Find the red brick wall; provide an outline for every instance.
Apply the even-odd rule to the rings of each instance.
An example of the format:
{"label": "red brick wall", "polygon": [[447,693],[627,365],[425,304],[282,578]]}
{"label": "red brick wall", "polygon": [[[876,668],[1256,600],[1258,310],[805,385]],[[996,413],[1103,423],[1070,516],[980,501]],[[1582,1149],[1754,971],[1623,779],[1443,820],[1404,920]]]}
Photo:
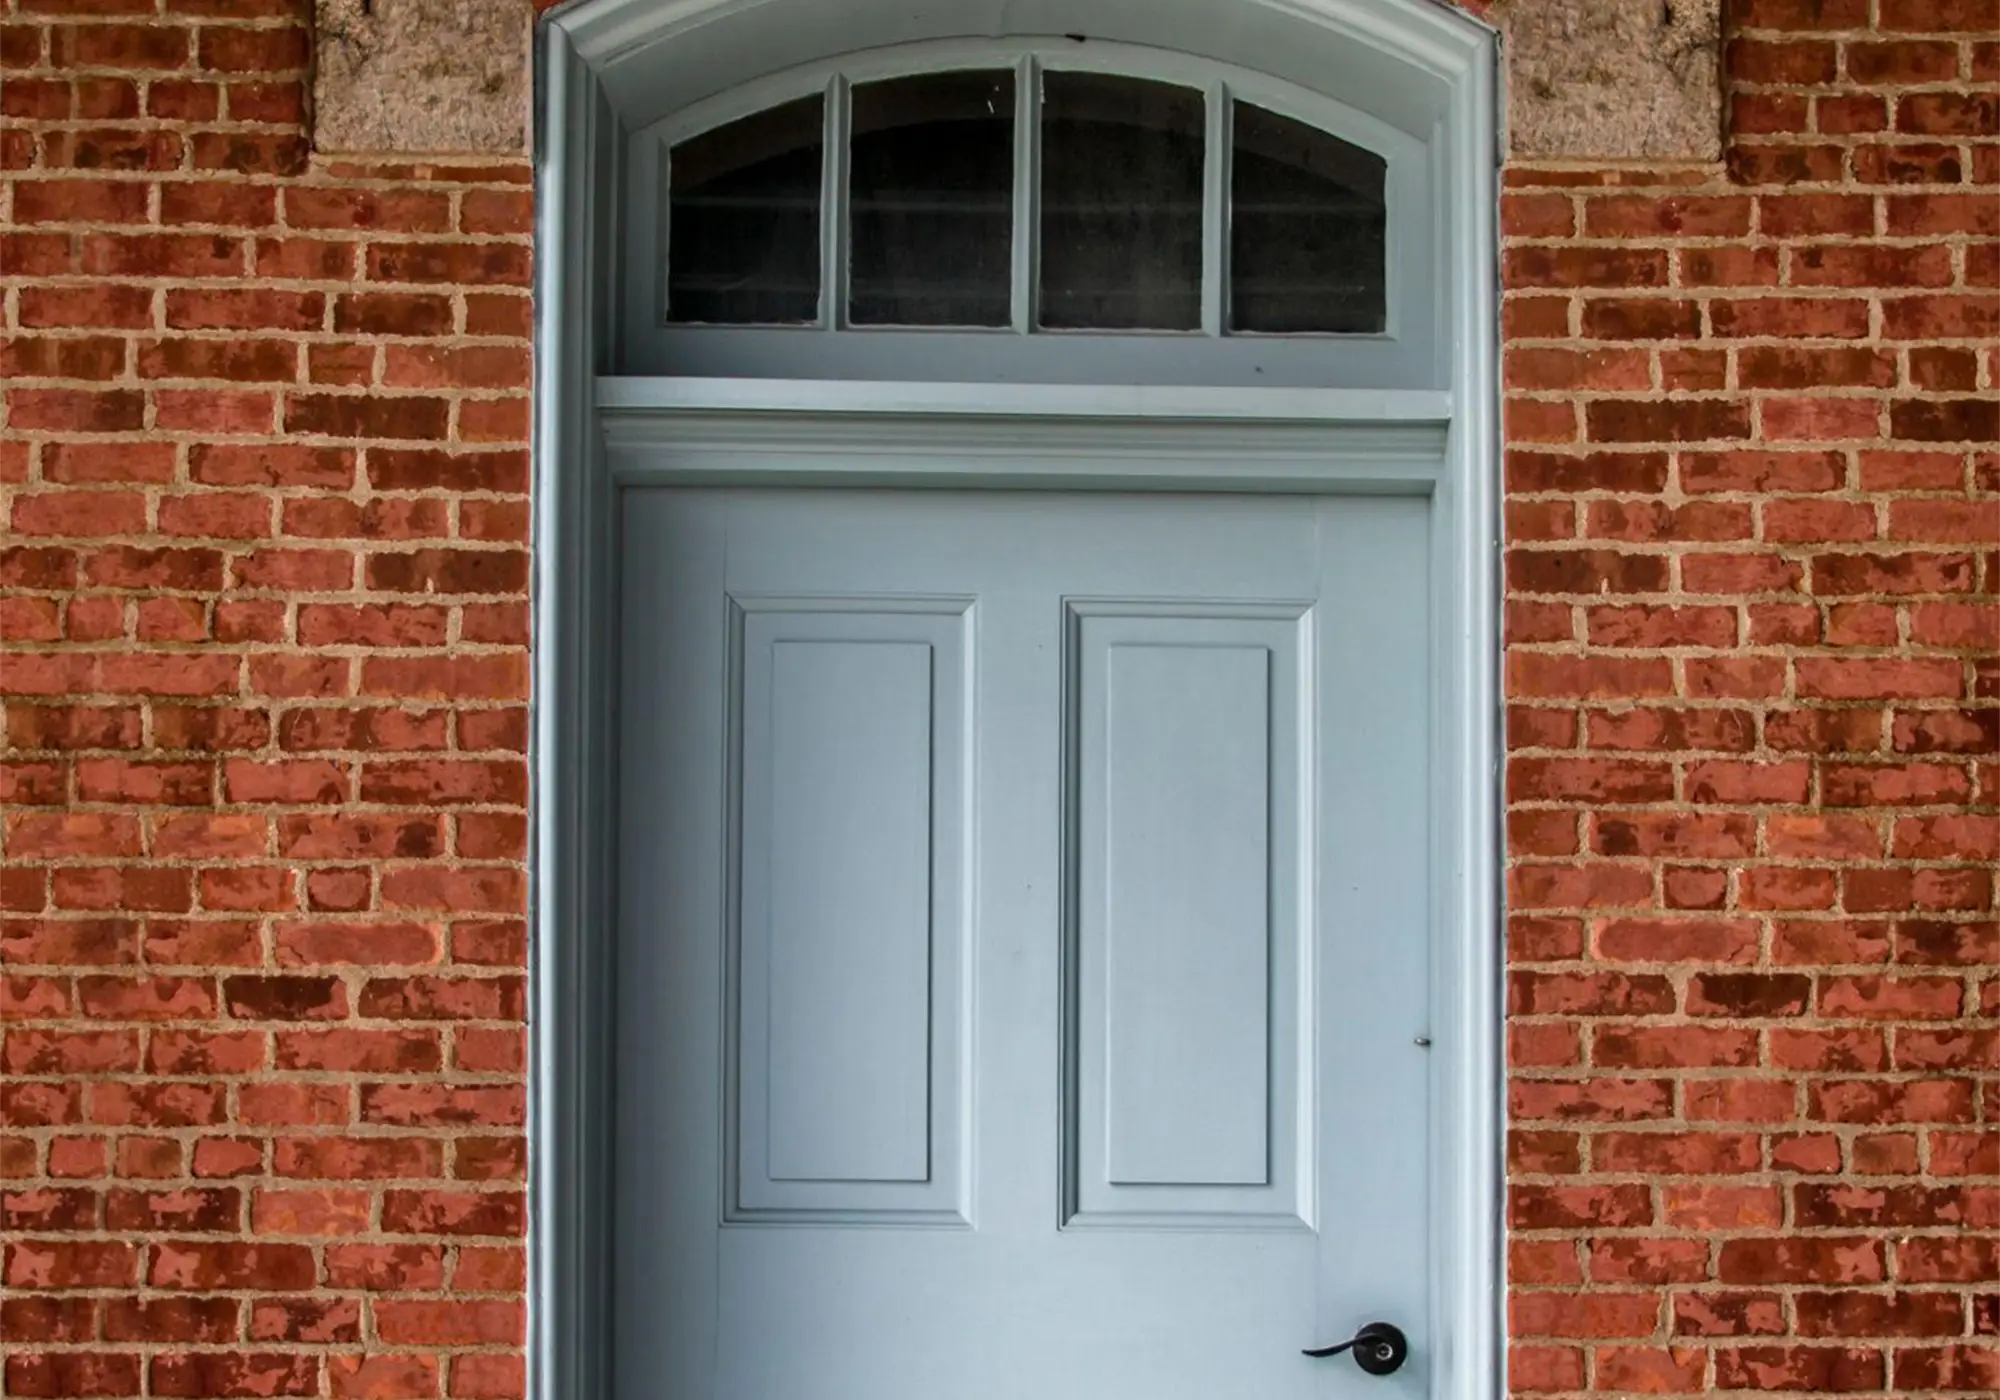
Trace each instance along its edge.
{"label": "red brick wall", "polygon": [[[299,8],[283,0],[0,0],[0,252],[7,421],[0,447],[0,701],[5,708],[0,1014],[0,1395],[512,1396],[521,1392],[522,1013],[528,171],[518,164],[360,165],[305,156]],[[2000,959],[1986,858],[2000,851],[2000,681],[1994,603],[2000,544],[2000,297],[2000,0],[1736,0],[1731,169],[1511,169],[1507,223],[1513,1382],[1515,1392],[1962,1392],[2000,1384]]]}
{"label": "red brick wall", "polygon": [[2000,797],[2000,556],[2000,297],[2000,2],[1969,0],[1738,0],[1726,68],[1734,137],[1727,174],[1709,169],[1510,169],[1504,206],[1508,528],[1512,1383],[1517,1393],[1762,1391],[1934,1393],[2000,1387],[2000,941],[1992,918]]}
{"label": "red brick wall", "polygon": [[306,158],[304,6],[282,0],[7,0],[0,39],[0,143],[9,194],[0,214],[7,422],[0,464],[0,699],[5,708],[0,1127],[0,1395],[518,1396],[523,1390],[523,1033],[529,171],[522,162],[368,165]]}

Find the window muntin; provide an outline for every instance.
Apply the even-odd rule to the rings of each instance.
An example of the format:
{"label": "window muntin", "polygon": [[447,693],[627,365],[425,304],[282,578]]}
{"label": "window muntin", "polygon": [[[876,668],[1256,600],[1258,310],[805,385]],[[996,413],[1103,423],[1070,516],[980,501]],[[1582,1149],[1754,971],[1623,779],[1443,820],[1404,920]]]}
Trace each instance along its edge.
{"label": "window muntin", "polygon": [[[857,330],[942,329],[1030,332],[1204,332],[1210,336],[1380,336],[1392,332],[1389,160],[1301,119],[1239,98],[1227,87],[1023,60],[1014,68],[944,68],[877,78],[836,76],[821,93],[695,131],[661,151],[672,199],[663,257],[667,326]],[[770,117],[823,113],[820,143],[783,152],[783,171],[753,145]],[[688,179],[687,166],[727,172],[735,183]],[[803,178],[812,159],[822,166],[815,189]]]}

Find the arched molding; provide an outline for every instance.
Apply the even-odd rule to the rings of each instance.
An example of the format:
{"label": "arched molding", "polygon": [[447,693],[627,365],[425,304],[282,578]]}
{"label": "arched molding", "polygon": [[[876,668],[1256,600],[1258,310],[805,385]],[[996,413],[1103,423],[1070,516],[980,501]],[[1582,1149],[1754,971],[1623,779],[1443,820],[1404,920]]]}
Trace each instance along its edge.
{"label": "arched molding", "polygon": [[629,126],[643,126],[695,101],[775,72],[841,53],[937,39],[1073,34],[1185,52],[1253,69],[1329,94],[1420,136],[1442,115],[1451,91],[1472,67],[1491,62],[1490,31],[1458,10],[1427,0],[1092,0],[917,0],[842,0],[591,0],[550,16],[578,60],[595,74],[609,102]]}

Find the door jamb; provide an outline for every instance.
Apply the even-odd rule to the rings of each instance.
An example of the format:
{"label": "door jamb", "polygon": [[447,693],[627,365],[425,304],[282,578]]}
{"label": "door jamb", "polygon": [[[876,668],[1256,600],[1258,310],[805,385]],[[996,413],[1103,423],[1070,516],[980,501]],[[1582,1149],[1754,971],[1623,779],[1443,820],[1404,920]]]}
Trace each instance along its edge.
{"label": "door jamb", "polygon": [[[592,1400],[606,1393],[609,1225],[601,1129],[608,1120],[608,1042],[581,1009],[600,1004],[609,978],[611,847],[607,806],[614,714],[607,674],[615,484],[600,427],[600,359],[617,298],[615,240],[617,119],[581,43],[596,23],[629,36],[638,0],[586,0],[545,21],[537,48],[537,247],[533,609],[536,635],[532,739],[529,1379],[536,1400]],[[1439,1090],[1433,1097],[1433,1396],[1438,1400],[1491,1400],[1500,1394],[1502,1130],[1497,338],[1496,52],[1487,33],[1459,46],[1450,120],[1448,196],[1462,225],[1447,254],[1459,298],[1443,468],[1438,478],[1440,715],[1432,750],[1439,766],[1432,1022]],[[1294,10],[1356,17],[1346,0],[1292,0]],[[1163,404],[1112,411],[1108,418],[1178,416]],[[1300,480],[1266,489],[1340,490],[1343,482]],[[1215,476],[1205,489],[1243,489],[1242,481]],[[1402,0],[1386,12],[1422,11],[1426,0]],[[1269,417],[1241,404],[1221,418]],[[703,0],[658,8],[685,13]],[[1406,418],[1435,418],[1409,404]]]}

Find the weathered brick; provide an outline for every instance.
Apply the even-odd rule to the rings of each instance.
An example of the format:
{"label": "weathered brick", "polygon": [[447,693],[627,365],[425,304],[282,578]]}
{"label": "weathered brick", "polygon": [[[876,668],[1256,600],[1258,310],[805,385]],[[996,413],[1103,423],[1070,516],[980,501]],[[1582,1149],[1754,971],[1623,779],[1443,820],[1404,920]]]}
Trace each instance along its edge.
{"label": "weathered brick", "polygon": [[[9,280],[9,435],[0,452],[11,540],[0,554],[0,687],[4,719],[0,1136],[9,1394],[524,1395],[521,1231],[528,596],[530,172],[519,163],[305,161],[306,26],[279,0],[22,0],[0,32],[0,157],[17,170],[0,255]],[[1729,8],[1729,174],[1706,167],[1511,167],[1503,200],[1507,669],[1513,1387],[1522,1393],[1967,1392],[1993,1388],[1992,1033],[1999,678],[1990,667],[1993,567],[2000,208],[1993,0],[1743,0]]]}

